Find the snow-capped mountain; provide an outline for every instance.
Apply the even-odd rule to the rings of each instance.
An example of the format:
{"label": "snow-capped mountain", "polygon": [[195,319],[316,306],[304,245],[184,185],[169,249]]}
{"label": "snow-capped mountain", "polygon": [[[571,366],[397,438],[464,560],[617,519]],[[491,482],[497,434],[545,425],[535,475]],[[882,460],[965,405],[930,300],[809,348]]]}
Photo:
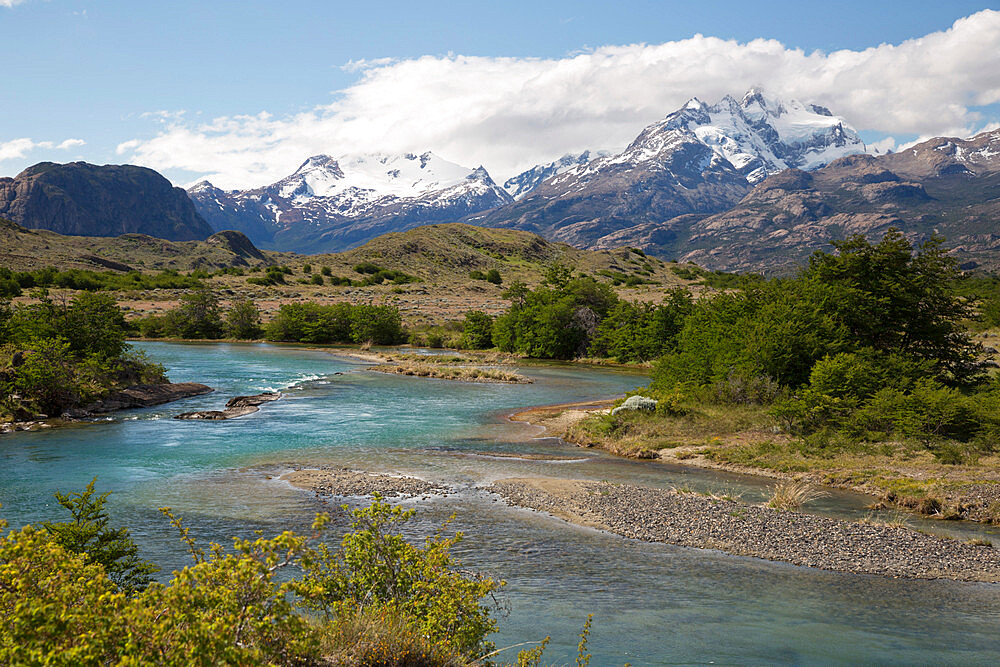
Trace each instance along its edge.
{"label": "snow-capped mountain", "polygon": [[608,151],[592,151],[587,150],[577,154],[567,154],[550,163],[537,165],[505,181],[503,185],[504,190],[516,200],[522,198],[545,180],[576,166],[583,165],[596,158],[611,155]]}
{"label": "snow-capped mountain", "polygon": [[398,231],[422,224],[450,221],[512,201],[511,197],[495,183],[484,168],[468,169],[427,152],[420,155],[371,153],[333,157],[322,154],[309,158],[291,175],[271,185],[251,190],[224,192],[204,180],[188,190],[199,211],[215,229],[236,229],[245,233],[257,244],[278,249],[314,252],[345,250],[387,231]]}
{"label": "snow-capped mountain", "polygon": [[554,239],[585,247],[597,244],[601,237],[639,223],[660,222],[686,214],[702,216],[722,211],[738,202],[752,187],[767,176],[792,167],[810,171],[841,157],[866,151],[855,129],[823,107],[771,96],[753,88],[740,100],[727,96],[712,106],[693,97],[680,109],[644,129],[623,152],[567,168],[563,172],[549,178],[508,206],[469,219],[484,226],[508,226],[534,231]]}

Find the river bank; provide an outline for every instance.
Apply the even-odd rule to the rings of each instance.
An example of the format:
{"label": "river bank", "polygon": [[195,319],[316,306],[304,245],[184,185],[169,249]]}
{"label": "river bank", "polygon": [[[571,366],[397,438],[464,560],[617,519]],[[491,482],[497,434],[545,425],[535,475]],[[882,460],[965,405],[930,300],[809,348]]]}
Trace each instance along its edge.
{"label": "river bank", "polygon": [[0,423],[0,433],[6,433],[46,428],[123,410],[151,407],[213,392],[211,387],[200,383],[190,382],[168,383],[135,385],[126,389],[114,392],[103,398],[81,407],[67,410],[58,418],[49,418],[25,422],[12,422]]}
{"label": "river bank", "polygon": [[569,480],[529,478],[500,480],[487,488],[511,504],[552,514],[567,521],[612,532],[627,538],[723,551],[734,555],[747,556],[834,571],[895,577],[990,582],[1000,581],[1000,553],[992,548],[929,535],[898,525],[852,522],[795,512],[776,510],[727,498],[623,484]]}
{"label": "river bank", "polygon": [[544,427],[546,436],[559,438],[581,447],[601,449],[618,456],[754,476],[762,478],[804,480],[827,487],[850,490],[873,497],[872,510],[896,508],[939,519],[962,519],[991,524],[1000,523],[1000,456],[984,456],[974,464],[943,464],[929,451],[915,451],[901,443],[882,443],[862,451],[824,452],[812,456],[794,437],[774,429],[762,408],[706,406],[705,413],[666,418],[641,412],[618,417],[614,424],[606,423],[611,402],[593,406],[570,404],[554,405],[520,411],[509,416],[512,421],[522,421]]}

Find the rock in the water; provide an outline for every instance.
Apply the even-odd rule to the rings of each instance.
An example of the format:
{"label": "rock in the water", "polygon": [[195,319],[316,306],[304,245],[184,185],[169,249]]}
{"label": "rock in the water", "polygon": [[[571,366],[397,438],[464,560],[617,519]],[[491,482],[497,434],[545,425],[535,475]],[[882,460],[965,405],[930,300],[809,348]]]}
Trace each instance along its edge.
{"label": "rock in the water", "polygon": [[626,399],[623,404],[613,409],[611,414],[614,415],[624,411],[654,411],[659,401],[642,396],[635,395]]}
{"label": "rock in the water", "polygon": [[281,399],[282,394],[275,392],[265,392],[254,396],[237,396],[228,401],[224,410],[214,410],[187,412],[176,415],[174,419],[189,420],[225,420],[243,416],[257,412],[261,404]]}

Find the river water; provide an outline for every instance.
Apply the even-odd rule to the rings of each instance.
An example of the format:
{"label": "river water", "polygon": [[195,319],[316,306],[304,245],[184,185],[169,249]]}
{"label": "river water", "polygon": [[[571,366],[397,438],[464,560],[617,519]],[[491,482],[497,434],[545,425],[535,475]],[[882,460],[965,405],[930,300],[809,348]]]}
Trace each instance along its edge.
{"label": "river water", "polygon": [[[538,429],[503,418],[518,407],[610,397],[645,383],[644,377],[618,370],[549,365],[525,366],[520,371],[536,379],[532,385],[471,384],[371,373],[362,364],[319,351],[269,345],[141,343],[151,358],[165,365],[172,380],[204,382],[217,392],[156,408],[121,413],[105,421],[0,437],[0,512],[13,526],[65,517],[51,494],[81,489],[96,475],[100,492],[110,490],[113,521],[130,526],[145,555],[168,571],[186,564],[181,543],[156,508],[170,506],[186,520],[197,540],[227,543],[229,536],[307,527],[312,516],[331,507],[277,479],[284,470],[314,463],[415,475],[456,489],[450,496],[407,501],[419,511],[411,536],[426,535],[454,512],[454,528],[467,536],[457,551],[465,564],[508,581],[504,596],[508,611],[494,640],[499,647],[552,635],[546,658],[558,664],[572,663],[578,634],[589,612],[595,615],[589,648],[595,665],[819,663],[940,664],[996,664],[1000,659],[1000,585],[923,581],[840,574],[702,550],[636,542],[503,504],[478,488],[503,477],[539,475],[617,481],[741,494],[749,502],[765,497],[767,484],[754,478],[619,459],[549,439],[534,439]],[[171,420],[180,411],[220,408],[231,395],[282,389],[286,397],[245,418],[221,423]],[[863,517],[868,499],[845,491],[816,502],[812,511],[849,518]],[[987,528],[957,524],[927,527],[961,535],[988,532]],[[558,455],[559,462],[517,458],[521,454]]]}

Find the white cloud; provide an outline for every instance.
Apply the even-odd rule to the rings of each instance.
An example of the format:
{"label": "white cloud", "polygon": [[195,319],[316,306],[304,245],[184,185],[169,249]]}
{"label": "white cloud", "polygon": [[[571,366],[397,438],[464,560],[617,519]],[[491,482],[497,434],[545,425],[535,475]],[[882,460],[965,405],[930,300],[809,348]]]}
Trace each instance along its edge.
{"label": "white cloud", "polygon": [[77,139],[67,139],[62,142],[56,146],[57,149],[64,150],[69,150],[69,149],[82,146],[86,144],[85,140]]}
{"label": "white cloud", "polygon": [[24,158],[28,153],[38,149],[49,149],[66,150],[85,145],[86,142],[80,139],[67,139],[58,144],[51,141],[44,141],[36,142],[29,138],[19,138],[0,143],[0,162],[7,160]]}
{"label": "white cloud", "polygon": [[703,36],[668,43],[607,46],[557,59],[451,56],[398,60],[356,61],[345,66],[360,73],[359,82],[339,92],[331,104],[281,118],[267,114],[221,117],[206,123],[172,117],[156,137],[123,142],[117,151],[128,159],[158,169],[178,169],[204,174],[222,187],[247,187],[271,182],[291,172],[305,157],[319,153],[339,154],[363,151],[432,151],[467,166],[485,165],[498,181],[533,164],[586,148],[624,146],[645,126],[681,106],[692,95],[711,102],[759,84],[778,94],[827,106],[859,129],[899,135],[968,135],[987,121],[972,108],[1000,102],[1000,12],[987,10],[956,21],[951,28],[895,45],[885,44],[861,51],[805,52],[765,38],[744,43]]}
{"label": "white cloud", "polygon": [[26,0],[0,0],[0,7],[7,7],[9,8],[22,3]]}
{"label": "white cloud", "polygon": [[19,158],[23,158],[27,153],[35,148],[38,145],[29,138],[20,138],[4,142],[0,142],[0,161]]}

